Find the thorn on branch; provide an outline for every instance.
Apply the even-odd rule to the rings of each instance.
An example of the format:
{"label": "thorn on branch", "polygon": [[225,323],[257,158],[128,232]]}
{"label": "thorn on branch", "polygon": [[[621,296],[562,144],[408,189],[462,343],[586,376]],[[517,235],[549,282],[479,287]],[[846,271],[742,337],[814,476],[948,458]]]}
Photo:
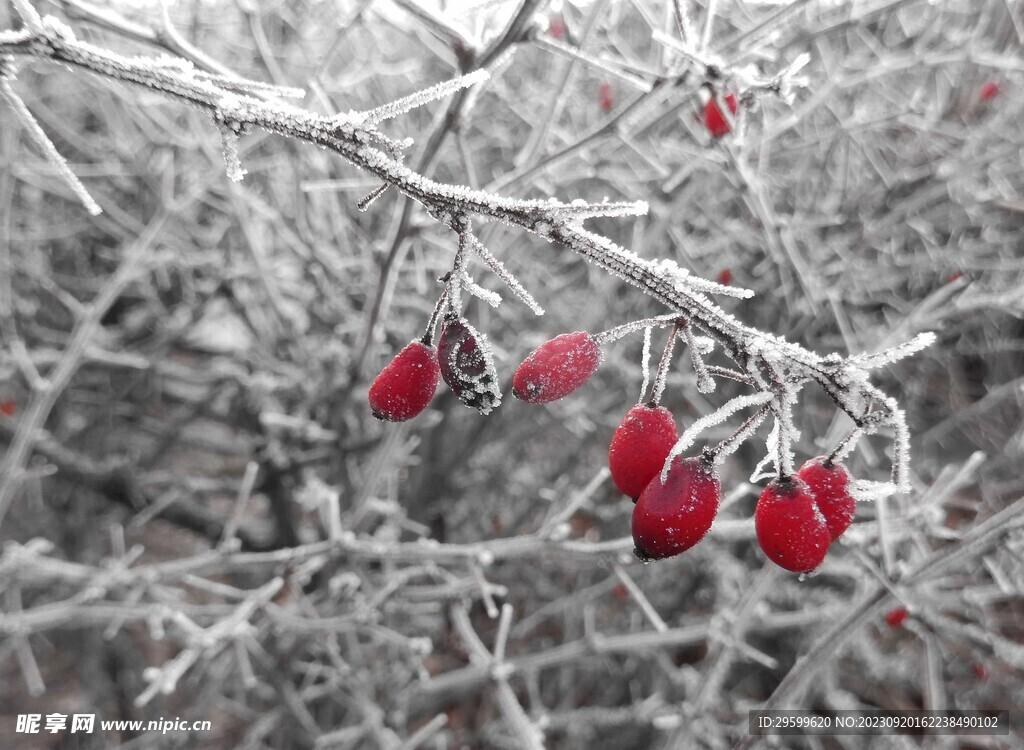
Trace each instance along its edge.
{"label": "thorn on branch", "polygon": [[241,182],[247,172],[241,165],[238,149],[238,132],[229,122],[217,122],[222,141],[222,155],[224,159],[228,178],[234,182]]}

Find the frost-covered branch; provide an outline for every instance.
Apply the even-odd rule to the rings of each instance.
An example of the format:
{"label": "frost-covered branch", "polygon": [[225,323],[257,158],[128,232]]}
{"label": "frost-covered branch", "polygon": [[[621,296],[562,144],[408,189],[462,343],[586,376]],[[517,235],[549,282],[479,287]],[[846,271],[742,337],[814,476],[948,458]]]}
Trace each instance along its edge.
{"label": "frost-covered branch", "polygon": [[[925,336],[882,355],[859,357],[821,356],[787,340],[742,323],[711,300],[712,293],[747,298],[751,292],[698,278],[668,260],[648,260],[583,227],[584,219],[645,214],[646,203],[588,203],[581,201],[523,200],[430,179],[405,166],[400,155],[409,142],[397,143],[376,129],[376,123],[485,77],[475,74],[419,92],[368,112],[329,116],[244,93],[236,83],[199,71],[190,64],[165,57],[124,56],[78,40],[65,24],[47,16],[40,24],[0,35],[0,56],[34,57],[163,94],[208,113],[226,135],[225,150],[229,173],[235,180],[242,174],[231,136],[254,128],[326,148],[379,179],[383,188],[370,195],[374,198],[390,186],[421,203],[436,220],[463,234],[458,228],[470,216],[493,220],[521,228],[569,250],[636,287],[686,321],[684,336],[693,326],[710,335],[762,391],[774,393],[785,410],[791,408],[796,391],[807,381],[814,381],[859,425],[871,409],[884,414],[872,423],[892,425],[897,437],[893,475],[899,487],[906,472],[906,431],[900,407],[868,382],[866,371],[917,350],[929,342]],[[516,280],[503,276],[497,261],[468,233],[463,238],[534,311],[541,309]],[[705,366],[691,339],[691,355],[702,391],[710,391],[717,371]],[[781,445],[788,446],[790,437],[783,435]],[[453,283],[463,284],[461,274]]]}

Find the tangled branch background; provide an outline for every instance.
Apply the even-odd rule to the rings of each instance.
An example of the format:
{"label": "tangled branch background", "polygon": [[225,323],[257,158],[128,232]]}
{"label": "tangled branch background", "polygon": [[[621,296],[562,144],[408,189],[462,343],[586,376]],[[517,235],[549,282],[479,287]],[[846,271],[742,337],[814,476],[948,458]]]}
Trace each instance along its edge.
{"label": "tangled branch background", "polygon": [[[0,226],[0,521],[5,733],[19,712],[91,708],[105,718],[210,717],[215,731],[175,740],[191,747],[677,746],[683,740],[714,747],[746,743],[746,709],[765,707],[1000,707],[1021,687],[1021,354],[1021,17],[1005,2],[743,3],[479,3],[456,12],[403,1],[141,8],[130,13],[69,0],[37,6],[18,0],[0,30],[0,90],[4,94]],[[604,331],[605,363],[584,390],[543,408],[508,401],[484,418],[445,393],[414,423],[381,426],[365,406],[370,376],[444,305],[487,333],[503,379],[530,348],[564,330]],[[678,449],[718,443],[725,499],[710,537],[685,556],[642,568],[632,557],[624,503],[604,469],[612,428],[647,389],[652,337],[678,335],[686,346],[659,385],[684,431]],[[757,553],[751,514],[759,478],[792,473],[795,460],[836,450],[859,478],[857,521],[812,579],[786,575]],[[725,124],[712,136],[702,113],[712,99]],[[92,739],[101,748],[134,739],[125,733]],[[760,408],[740,427],[738,411]]]}

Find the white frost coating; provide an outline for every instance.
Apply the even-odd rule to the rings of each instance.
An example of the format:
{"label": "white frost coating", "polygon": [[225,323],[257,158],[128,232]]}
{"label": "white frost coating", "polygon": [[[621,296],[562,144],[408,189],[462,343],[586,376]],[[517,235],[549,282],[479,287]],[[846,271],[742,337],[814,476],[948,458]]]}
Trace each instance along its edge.
{"label": "white frost coating", "polygon": [[642,362],[641,364],[643,376],[639,399],[638,403],[643,401],[649,385],[649,371],[651,348],[652,328],[648,326],[644,330],[644,337],[642,353]]}
{"label": "white frost coating", "polygon": [[682,326],[682,332],[687,344],[691,360],[697,379],[697,391],[704,394],[713,392],[716,388],[716,381],[712,378],[707,370],[702,358],[700,349],[695,339],[693,332],[692,325],[687,323]]}
{"label": "white frost coating", "polygon": [[936,340],[936,335],[931,332],[924,332],[909,341],[886,349],[878,353],[850,356],[847,361],[847,366],[865,370],[872,370],[895,362],[912,355],[932,345]]}
{"label": "white frost coating", "polygon": [[714,351],[715,346],[715,342],[713,338],[702,336],[694,336],[692,341],[693,349],[703,355],[707,355]]}
{"label": "white frost coating", "polygon": [[691,446],[704,431],[723,422],[736,412],[742,409],[754,406],[760,406],[774,399],[774,394],[767,392],[758,393],[734,398],[715,411],[695,421],[680,437],[671,450],[663,466],[661,473],[661,479],[662,483],[666,482],[669,468],[676,457]]}
{"label": "white frost coating", "polygon": [[887,398],[886,404],[891,416],[891,423],[894,430],[894,453],[892,469],[892,482],[903,491],[909,490],[909,481],[906,475],[910,462],[910,434],[906,422],[904,413],[893,398]]}
{"label": "white frost coating", "polygon": [[770,407],[764,406],[742,424],[737,431],[718,446],[715,452],[714,464],[721,464],[725,458],[737,450],[740,445],[752,436],[770,412]]}
{"label": "white frost coating", "polygon": [[874,502],[907,491],[910,487],[903,487],[891,482],[882,482],[859,479],[850,481],[849,488],[850,494],[859,502]]}
{"label": "white frost coating", "polygon": [[484,288],[475,283],[463,268],[462,274],[463,280],[463,287],[466,291],[482,300],[494,308],[498,308],[502,301],[500,295],[495,292]]}
{"label": "white frost coating", "polygon": [[94,216],[101,214],[102,210],[86,189],[33,116],[28,108],[11,86],[7,75],[0,77],[0,92],[7,101],[29,136],[90,214]]}
{"label": "white frost coating", "polygon": [[401,115],[411,110],[452,94],[462,89],[467,88],[489,78],[490,74],[486,69],[479,69],[466,75],[442,82],[366,112],[358,113],[350,113],[346,116],[347,120],[369,125],[374,125]]}
{"label": "white frost coating", "polygon": [[594,204],[579,200],[574,200],[570,204],[560,206],[554,209],[554,218],[563,221],[577,221],[581,219],[601,217],[608,218],[616,218],[646,215],[649,209],[648,203],[644,201],[610,203],[604,202]]}
{"label": "white frost coating", "polygon": [[719,294],[721,295],[744,299],[752,298],[755,294],[752,290],[741,287],[721,284],[721,283],[704,279],[691,274],[685,281],[686,285],[703,293]]}
{"label": "white frost coating", "polygon": [[[751,484],[756,484],[765,479],[773,478],[779,474],[779,470],[777,458],[778,454],[779,424],[777,419],[773,422],[773,427],[766,440],[766,454],[757,465],[748,480]],[[770,465],[775,468],[769,468]]]}
{"label": "white frost coating", "polygon": [[234,182],[241,182],[247,172],[242,166],[240,160],[238,152],[238,135],[227,125],[222,123],[218,125],[222,140],[222,155],[224,159],[228,178]]}
{"label": "white frost coating", "polygon": [[470,247],[499,278],[507,285],[514,295],[528,307],[536,315],[541,316],[546,312],[510,271],[473,235],[469,233],[468,238]]}

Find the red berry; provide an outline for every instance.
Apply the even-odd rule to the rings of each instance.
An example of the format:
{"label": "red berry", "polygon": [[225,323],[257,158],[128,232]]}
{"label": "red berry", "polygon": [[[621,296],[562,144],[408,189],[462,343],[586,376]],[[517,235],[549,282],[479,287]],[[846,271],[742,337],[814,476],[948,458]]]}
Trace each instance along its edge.
{"label": "red berry", "polygon": [[16,410],[17,406],[16,402],[13,400],[6,400],[1,402],[0,403],[0,415],[7,416],[13,416]]}
{"label": "red berry", "polygon": [[965,276],[962,271],[957,271],[949,275],[946,283],[952,283],[957,281]]}
{"label": "red berry", "polygon": [[833,541],[839,538],[851,524],[854,516],[856,501],[849,491],[851,478],[845,467],[840,463],[830,463],[825,455],[808,460],[799,470],[796,475],[808,484],[818,507],[824,516]]}
{"label": "red berry", "polygon": [[436,350],[420,341],[413,341],[397,354],[372,382],[368,397],[373,415],[378,419],[392,421],[405,421],[417,415],[424,410],[435,392],[439,379],[439,368]]}
{"label": "red berry", "polygon": [[972,670],[975,676],[979,680],[988,680],[990,673],[988,666],[981,662],[977,662],[972,665]]}
{"label": "red berry", "polygon": [[563,19],[556,15],[549,19],[548,32],[553,38],[561,40],[565,35],[566,31],[566,25]]}
{"label": "red berry", "polygon": [[678,438],[678,433],[672,414],[664,407],[656,407],[640,404],[630,409],[614,433],[609,450],[609,467],[613,481],[624,494],[636,501],[646,487],[661,470],[668,455]]}
{"label": "red berry", "polygon": [[599,85],[598,92],[598,99],[601,109],[606,112],[612,110],[614,103],[612,85],[608,82],[603,82]]}
{"label": "red berry", "polygon": [[546,403],[562,398],[577,389],[589,380],[601,361],[601,349],[588,333],[579,331],[560,335],[546,342],[536,349],[521,363],[513,379],[513,394],[519,399],[532,404]]}
{"label": "red berry", "polygon": [[[716,100],[713,96],[705,105],[704,114],[705,125],[714,137],[719,138],[727,134],[731,131],[731,127],[722,112]],[[736,114],[738,107],[737,97],[730,93],[725,98],[725,102],[732,113]]]}
{"label": "red berry", "polygon": [[716,281],[721,284],[726,285],[730,284],[733,278],[732,271],[727,268],[720,271],[716,277]]}
{"label": "red berry", "polygon": [[717,513],[720,499],[720,482],[717,473],[711,464],[699,458],[684,459],[677,457],[670,468],[666,482],[662,483],[660,475],[656,475],[641,494],[634,508],[632,518],[632,531],[636,555],[643,560],[666,558],[682,553],[702,540],[710,528]]}
{"label": "red berry", "polygon": [[807,573],[818,567],[824,559],[831,541],[831,537],[825,517],[819,509],[807,483],[797,477],[771,480],[762,493],[755,508],[755,526],[758,543],[768,558],[781,567],[794,572]]}
{"label": "red berry", "polygon": [[981,86],[979,92],[979,97],[981,101],[990,101],[996,97],[1000,91],[999,86],[996,82],[988,81]]}
{"label": "red berry", "polygon": [[887,624],[892,628],[900,628],[909,616],[909,613],[907,609],[903,607],[897,607],[888,611],[884,616]]}
{"label": "red berry", "polygon": [[482,336],[464,320],[452,316],[445,319],[438,343],[438,356],[441,376],[459,399],[466,405],[476,409],[482,414],[487,414],[500,403],[501,397],[493,357]]}

